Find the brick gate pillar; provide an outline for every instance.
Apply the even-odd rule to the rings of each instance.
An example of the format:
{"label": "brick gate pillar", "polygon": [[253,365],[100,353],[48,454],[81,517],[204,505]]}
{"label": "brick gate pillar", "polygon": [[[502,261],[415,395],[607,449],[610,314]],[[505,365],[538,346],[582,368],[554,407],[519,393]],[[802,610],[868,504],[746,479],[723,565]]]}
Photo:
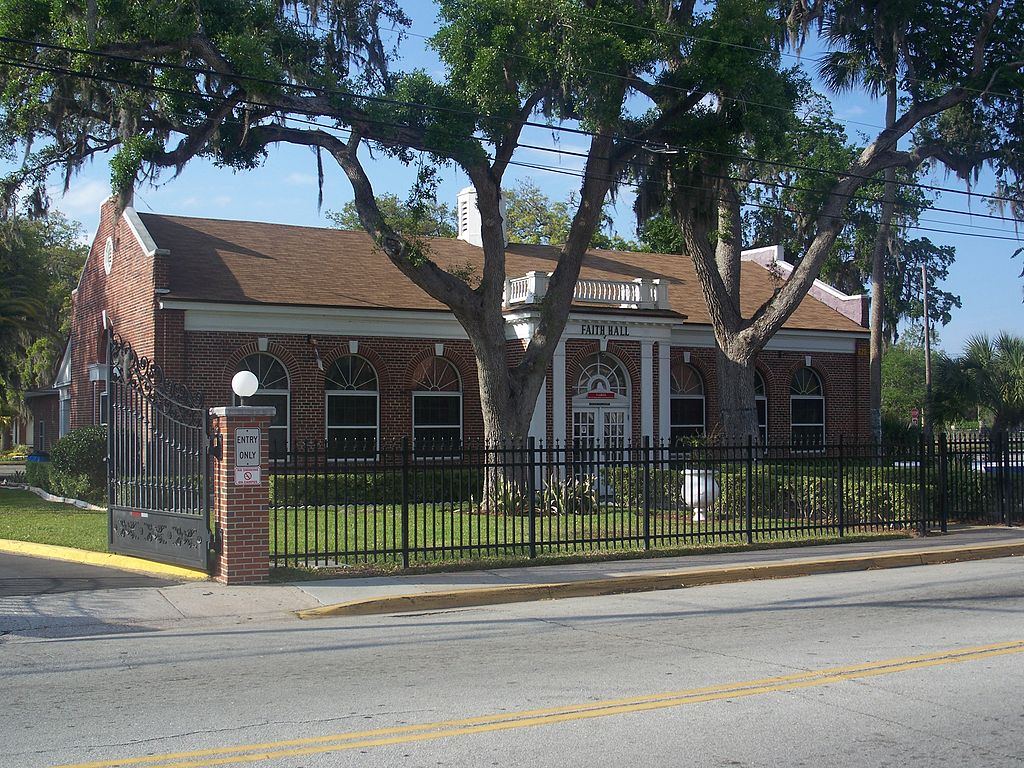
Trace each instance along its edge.
{"label": "brick gate pillar", "polygon": [[[212,452],[211,471],[211,508],[218,545],[215,557],[214,578],[226,584],[253,584],[266,582],[269,577],[269,450],[268,427],[276,411],[274,407],[237,406],[211,408],[211,436],[220,446],[219,457],[216,451]],[[241,437],[245,444],[252,446],[253,429],[259,432],[259,466],[239,466],[236,474],[236,437]],[[238,434],[239,429],[249,431]]]}

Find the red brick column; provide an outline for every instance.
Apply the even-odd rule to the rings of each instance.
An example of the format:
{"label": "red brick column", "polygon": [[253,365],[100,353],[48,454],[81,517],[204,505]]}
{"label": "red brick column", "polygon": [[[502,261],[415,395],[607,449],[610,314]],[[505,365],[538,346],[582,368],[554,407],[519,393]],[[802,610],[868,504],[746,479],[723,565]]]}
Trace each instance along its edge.
{"label": "red brick column", "polygon": [[[276,408],[240,406],[236,407],[220,407],[211,409],[211,435],[216,440],[219,435],[220,457],[214,455],[211,468],[212,510],[218,545],[215,561],[214,577],[225,584],[252,584],[266,582],[269,577],[269,442],[267,429]],[[237,485],[235,474],[235,430],[240,428],[259,428],[261,435],[260,470],[260,485]]]}

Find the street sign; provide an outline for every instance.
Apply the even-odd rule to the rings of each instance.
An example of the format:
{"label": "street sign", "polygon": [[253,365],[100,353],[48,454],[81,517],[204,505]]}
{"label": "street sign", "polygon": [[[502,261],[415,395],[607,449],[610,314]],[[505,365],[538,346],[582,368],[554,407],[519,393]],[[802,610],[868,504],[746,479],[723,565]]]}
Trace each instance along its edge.
{"label": "street sign", "polygon": [[261,485],[261,430],[257,428],[236,428],[235,433],[234,447],[235,457],[235,475],[234,484],[238,486]]}
{"label": "street sign", "polygon": [[261,433],[259,428],[237,428],[235,432],[235,467],[260,467],[261,442]]}

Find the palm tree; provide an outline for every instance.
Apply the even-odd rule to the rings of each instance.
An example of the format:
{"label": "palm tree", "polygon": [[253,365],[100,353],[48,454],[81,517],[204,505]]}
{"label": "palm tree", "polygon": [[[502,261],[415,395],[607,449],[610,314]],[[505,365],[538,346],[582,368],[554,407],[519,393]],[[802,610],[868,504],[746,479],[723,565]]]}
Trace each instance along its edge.
{"label": "palm tree", "polygon": [[[916,4],[891,0],[837,2],[825,21],[823,35],[835,49],[824,57],[819,68],[820,75],[831,90],[841,93],[863,84],[873,96],[884,95],[886,104],[885,128],[891,128],[896,120],[899,72],[905,68],[907,55],[905,37]],[[884,282],[886,253],[896,249],[891,229],[896,199],[896,168],[885,168],[881,215],[872,254],[869,379],[871,422],[876,441],[881,439],[881,369],[885,289]]]}
{"label": "palm tree", "polygon": [[996,434],[1024,426],[1024,338],[1003,331],[993,340],[983,333],[969,338],[962,354],[956,358],[944,360],[938,368],[936,404],[945,418],[961,416],[969,411],[990,422],[992,432]]}

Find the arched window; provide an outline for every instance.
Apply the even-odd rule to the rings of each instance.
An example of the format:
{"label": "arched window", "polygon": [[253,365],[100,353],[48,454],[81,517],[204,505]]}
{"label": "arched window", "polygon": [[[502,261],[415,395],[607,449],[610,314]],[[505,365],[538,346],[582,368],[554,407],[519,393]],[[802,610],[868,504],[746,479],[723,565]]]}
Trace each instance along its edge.
{"label": "arched window", "polygon": [[754,377],[755,403],[760,443],[762,447],[768,446],[767,415],[767,392],[764,380],[760,373],[755,370]]}
{"label": "arched window", "polygon": [[332,456],[358,456],[371,457],[375,454],[379,435],[379,386],[376,372],[368,360],[357,355],[348,355],[340,358],[333,363],[325,374],[325,385],[328,453]]}
{"label": "arched window", "polygon": [[695,368],[681,361],[677,361],[671,368],[671,395],[670,438],[672,448],[687,444],[691,438],[704,436],[706,434],[705,407],[705,393],[703,380]]}
{"label": "arched window", "polygon": [[576,384],[574,395],[586,395],[599,392],[608,392],[613,397],[629,397],[629,383],[625,373],[615,360],[605,355],[594,355],[583,367]]}
{"label": "arched window", "polygon": [[[288,375],[283,365],[278,359],[267,353],[254,353],[244,358],[238,366],[238,370],[249,370],[257,376],[258,388],[255,394],[247,399],[247,404],[254,406],[272,406],[276,408],[276,414],[271,421],[268,434],[269,444],[269,453],[271,458],[286,458],[289,444],[290,402]],[[235,404],[240,405],[239,398],[235,395]]]}
{"label": "arched window", "polygon": [[790,397],[791,403],[791,437],[793,444],[806,448],[819,448],[825,445],[825,402],[823,386],[817,373],[809,368],[801,368],[794,373],[791,383]]}
{"label": "arched window", "polygon": [[419,364],[413,374],[412,391],[413,438],[418,454],[450,455],[457,452],[462,439],[462,383],[457,370],[451,362],[439,357],[432,357]]}
{"label": "arched window", "polygon": [[574,446],[585,451],[588,460],[596,461],[599,455],[608,461],[620,461],[630,427],[629,415],[631,382],[629,375],[621,363],[614,356],[598,352],[584,360],[574,386],[572,402],[572,437]]}

